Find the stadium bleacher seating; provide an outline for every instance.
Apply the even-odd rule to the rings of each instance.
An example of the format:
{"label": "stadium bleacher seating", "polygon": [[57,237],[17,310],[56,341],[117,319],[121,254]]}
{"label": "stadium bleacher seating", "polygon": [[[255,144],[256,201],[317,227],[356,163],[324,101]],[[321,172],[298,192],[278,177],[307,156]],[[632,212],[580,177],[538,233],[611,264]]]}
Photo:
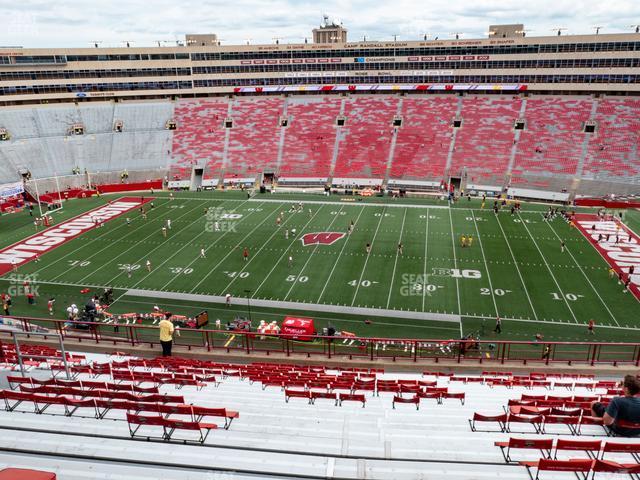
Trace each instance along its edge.
{"label": "stadium bleacher seating", "polygon": [[596,122],[596,131],[589,143],[583,173],[588,176],[604,179],[611,177],[617,178],[636,179],[640,178],[640,165],[638,161],[640,154],[640,118],[638,114],[640,110],[640,100],[632,98],[605,98],[598,101],[598,107],[594,118]]}
{"label": "stadium bleacher seating", "polygon": [[468,181],[475,184],[500,185],[507,170],[514,141],[514,129],[515,123],[519,116],[522,100],[517,97],[465,97],[462,101],[462,125],[457,133],[450,171],[451,175],[460,175],[463,169],[467,170]]}
{"label": "stadium bleacher seating", "polygon": [[278,97],[257,98],[239,99],[232,101],[231,116],[233,120],[233,127],[230,131],[228,154],[228,162],[225,172],[225,178],[248,178],[253,177],[267,169],[275,171],[277,166],[279,135],[281,128],[279,124],[283,108],[283,99]]}
{"label": "stadium bleacher seating", "polygon": [[526,126],[522,133],[518,142],[513,172],[516,176],[525,173],[535,173],[575,175],[582,152],[582,146],[585,136],[582,131],[583,125],[589,118],[593,102],[591,98],[535,97],[527,100],[525,115]]}
{"label": "stadium bleacher seating", "polygon": [[456,113],[458,98],[449,96],[445,97],[433,96],[435,97],[404,97],[402,103],[402,127],[398,129],[395,152],[389,178],[398,179],[427,180],[441,180],[444,174],[449,149],[451,141],[452,123]]}
{"label": "stadium bleacher seating", "polygon": [[329,178],[336,135],[336,120],[339,115],[341,102],[340,97],[327,96],[323,97],[288,98],[287,115],[290,123],[286,129],[286,133],[280,170],[280,177],[300,177],[323,178]]}
{"label": "stadium bleacher seating", "polygon": [[398,98],[394,96],[382,97],[367,96],[349,98],[346,102],[344,114],[346,118],[345,126],[341,128],[345,137],[340,143],[333,177],[348,178],[381,178],[385,175],[393,131],[393,119],[397,112]]}
{"label": "stadium bleacher seating", "polygon": [[228,101],[224,99],[186,100],[178,100],[175,106],[174,117],[177,127],[173,136],[171,169],[169,179],[190,179],[192,166],[197,165],[204,167],[210,178],[215,178],[220,173],[223,166],[224,137],[225,135],[224,122],[228,112]]}
{"label": "stadium bleacher seating", "polygon": [[[340,178],[389,179],[403,183],[443,181],[453,134],[452,122],[460,104],[462,124],[456,131],[449,173],[455,177],[466,171],[468,184],[501,185],[507,173],[511,173],[511,186],[556,191],[568,188],[582,161],[582,180],[594,192],[602,181],[604,190],[629,190],[627,186],[640,180],[640,101],[631,97],[541,96],[517,97],[502,95],[468,96],[436,95],[375,95],[210,98],[169,101],[102,103],[5,108],[0,113],[0,126],[8,131],[11,139],[0,143],[0,184],[20,179],[18,172],[29,170],[33,179],[68,174],[75,168],[92,172],[163,170],[170,180],[190,181],[194,166],[204,169],[203,179],[254,178],[265,170],[274,171],[279,177],[323,181],[331,176]],[[84,135],[69,135],[69,128],[77,123],[84,125]],[[595,133],[583,133],[584,125],[589,119],[595,122]],[[513,122],[523,119],[526,127],[516,136]],[[335,127],[343,103],[345,126]],[[112,129],[116,120],[123,123],[124,130],[117,134]],[[176,121],[176,131],[165,129],[168,119]],[[224,119],[232,118],[234,128],[225,128]],[[401,119],[401,126],[393,127],[395,117]],[[225,152],[225,136],[230,140]],[[281,127],[281,119],[289,123]]]}
{"label": "stadium bleacher seating", "polygon": [[[490,475],[511,480],[527,480],[528,470],[546,480],[568,471],[596,474],[634,472],[640,464],[640,442],[614,437],[586,413],[592,400],[604,401],[619,392],[617,380],[589,375],[536,372],[521,374],[503,371],[458,374],[429,372],[423,374],[391,373],[373,369],[266,363],[233,364],[206,360],[175,358],[147,359],[96,354],[72,355],[74,380],[61,379],[59,371],[41,363],[25,378],[13,375],[9,379],[12,390],[0,391],[6,407],[0,414],[4,428],[30,428],[30,435],[19,438],[23,448],[34,447],[72,453],[69,442],[81,441],[84,435],[100,437],[100,448],[115,448],[123,461],[132,447],[149,462],[159,461],[168,451],[162,446],[170,444],[171,458],[191,465],[205,444],[208,462],[234,456],[233,469],[281,472],[283,467],[318,473],[315,462],[307,462],[307,453],[320,460],[326,477],[326,461],[337,462],[333,475],[357,479],[357,464],[337,464],[351,457],[365,458],[373,478],[410,478],[417,475],[438,475],[445,467],[449,478],[466,479],[473,475]],[[570,418],[583,429],[570,429],[555,418]],[[119,446],[129,438],[146,440],[133,447]],[[0,448],[12,440],[0,437]],[[224,444],[223,458],[216,452]],[[483,411],[501,413],[486,416]],[[181,384],[184,378],[195,382]],[[243,455],[248,447],[253,454]],[[335,455],[347,455],[340,461]]]}

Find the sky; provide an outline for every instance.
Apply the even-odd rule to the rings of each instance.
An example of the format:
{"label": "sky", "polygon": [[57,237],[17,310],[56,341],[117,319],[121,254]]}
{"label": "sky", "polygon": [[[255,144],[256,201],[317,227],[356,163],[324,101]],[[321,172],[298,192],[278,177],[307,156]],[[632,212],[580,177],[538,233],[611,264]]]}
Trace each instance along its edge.
{"label": "sky", "polygon": [[640,0],[469,0],[396,0],[381,2],[358,0],[328,0],[321,2],[306,0],[230,0],[129,0],[122,2],[107,0],[84,1],[50,0],[0,0],[2,19],[0,23],[0,46],[47,47],[87,47],[98,41],[103,46],[122,46],[128,41],[133,46],[151,46],[160,41],[167,45],[175,45],[176,40],[183,40],[186,33],[216,33],[223,44],[274,43],[276,37],[282,43],[302,43],[307,36],[311,42],[311,30],[321,24],[323,13],[348,28],[349,41],[388,41],[397,36],[398,41],[422,39],[425,34],[442,39],[451,38],[459,31],[461,38],[485,38],[490,24],[524,23],[528,36],[547,36],[561,27],[567,29],[563,34],[594,34],[594,26],[602,26],[601,33],[633,32],[632,24],[640,24]]}

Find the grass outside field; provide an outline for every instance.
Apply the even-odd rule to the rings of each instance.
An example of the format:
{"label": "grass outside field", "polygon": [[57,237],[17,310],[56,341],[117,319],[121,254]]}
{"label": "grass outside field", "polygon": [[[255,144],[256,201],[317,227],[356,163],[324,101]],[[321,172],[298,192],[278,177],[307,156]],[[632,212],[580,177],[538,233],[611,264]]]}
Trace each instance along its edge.
{"label": "grass outside field", "polygon": [[[372,199],[361,202],[317,195],[258,195],[249,200],[240,192],[184,193],[170,201],[166,193],[159,193],[145,222],[136,210],[68,242],[19,269],[19,275],[31,275],[39,293],[36,306],[28,306],[22,297],[15,299],[12,314],[46,316],[46,300],[53,295],[57,300],[57,317],[64,318],[64,310],[71,301],[83,306],[87,297],[79,292],[84,287],[114,286],[117,299],[111,308],[112,313],[149,312],[154,304],[189,316],[207,308],[211,318],[230,319],[237,314],[246,315],[245,303],[228,308],[219,304],[127,295],[128,289],[242,297],[277,302],[269,307],[251,307],[255,326],[258,320],[281,320],[287,312],[313,316],[320,328],[328,323],[360,335],[417,338],[457,338],[463,333],[480,331],[484,338],[531,340],[536,333],[543,333],[548,340],[590,340],[585,324],[592,317],[596,322],[597,340],[634,341],[640,326],[638,301],[607,275],[607,265],[584,237],[558,217],[549,223],[541,220],[545,206],[524,203],[522,213],[512,216],[506,209],[496,216],[489,207],[481,210],[479,200],[462,200],[452,208],[437,200],[399,199]],[[6,246],[35,232],[27,211],[0,218],[0,246]],[[356,229],[330,245],[302,245],[301,234],[316,232],[345,232],[352,219]],[[67,201],[63,212],[54,214],[57,223],[106,202],[104,198]],[[363,316],[349,314],[347,307],[370,307],[400,312],[394,316],[366,315],[372,324],[365,324]],[[428,320],[428,313],[447,313],[462,317],[462,322]],[[317,312],[313,304],[344,306],[344,313]],[[640,227],[638,212],[626,212],[626,222],[635,231]],[[491,333],[497,315],[503,318],[503,332],[499,337]],[[473,235],[473,246],[461,249],[459,239],[461,235]],[[298,302],[297,310],[277,308],[280,301]],[[7,273],[0,283],[2,292],[15,283]],[[400,318],[407,311],[426,313],[422,319]],[[171,218],[172,229],[165,240],[160,229]],[[290,208],[300,199],[304,212],[289,213]],[[241,252],[247,246],[250,256],[246,262]],[[561,238],[567,243],[565,253],[560,252]],[[126,264],[133,268],[131,279],[126,275]],[[212,231],[216,219],[222,231]],[[145,261],[151,261],[152,271],[146,271]],[[371,243],[371,254],[365,252],[365,244]],[[200,248],[206,250],[206,258],[200,258]],[[275,224],[283,211],[281,227]],[[400,255],[397,244],[404,244]]]}

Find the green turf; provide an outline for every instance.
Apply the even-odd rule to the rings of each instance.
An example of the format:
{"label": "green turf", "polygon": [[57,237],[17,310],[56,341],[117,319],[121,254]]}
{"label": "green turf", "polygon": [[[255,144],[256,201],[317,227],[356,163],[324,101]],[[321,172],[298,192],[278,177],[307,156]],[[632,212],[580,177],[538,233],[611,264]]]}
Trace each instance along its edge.
{"label": "green turf", "polygon": [[[524,204],[522,214],[511,216],[507,210],[496,215],[489,209],[480,209],[480,200],[461,200],[452,209],[439,200],[373,198],[361,201],[335,196],[325,203],[324,195],[257,195],[249,201],[243,192],[178,193],[172,201],[165,192],[159,193],[146,221],[133,211],[131,227],[126,225],[126,214],[43,255],[40,262],[20,266],[19,275],[32,275],[39,294],[37,305],[29,307],[21,297],[14,302],[13,314],[46,316],[46,298],[55,296],[60,319],[68,303],[85,303],[80,288],[110,286],[117,288],[113,313],[149,312],[154,304],[190,316],[206,307],[214,317],[225,321],[238,314],[247,315],[244,304],[229,308],[204,301],[165,300],[127,295],[126,289],[221,295],[300,303],[295,310],[274,307],[252,308],[254,320],[280,320],[288,312],[316,317],[319,327],[329,324],[363,335],[415,338],[458,338],[462,332],[480,332],[484,338],[532,339],[536,332],[556,340],[589,340],[585,324],[592,317],[597,323],[597,340],[629,340],[640,325],[638,301],[607,275],[606,263],[582,235],[559,218],[548,223],[541,220],[542,204]],[[315,311],[312,303],[461,315],[463,324],[423,319],[409,319],[368,315],[371,324],[365,324],[363,316]],[[25,212],[2,217],[0,231],[3,247],[34,232],[32,221]],[[330,231],[345,232],[351,219],[357,224],[353,233],[330,245],[302,246],[301,233]],[[67,202],[55,219],[59,221],[106,202],[95,198]],[[206,208],[242,217],[219,221],[223,232],[210,231],[214,221],[205,214]],[[474,236],[473,247],[461,249],[458,238],[463,234]],[[502,335],[491,334],[496,315],[504,318]],[[638,212],[627,212],[626,219],[632,228],[640,225]],[[304,202],[303,213],[288,213],[293,199]],[[161,227],[169,217],[173,226],[167,239],[161,236]],[[10,273],[0,282],[0,290],[11,287]],[[134,269],[130,279],[122,268],[129,263]],[[560,238],[566,240],[567,251],[560,253]],[[276,226],[276,217],[285,211],[281,227]],[[250,259],[245,262],[241,252],[247,246]],[[372,243],[371,254],[365,254],[365,243]],[[405,246],[402,255],[396,250],[399,241]],[[144,266],[148,259],[153,264],[151,273]],[[199,258],[201,248],[206,249],[206,259]],[[285,239],[286,229],[297,231]]]}

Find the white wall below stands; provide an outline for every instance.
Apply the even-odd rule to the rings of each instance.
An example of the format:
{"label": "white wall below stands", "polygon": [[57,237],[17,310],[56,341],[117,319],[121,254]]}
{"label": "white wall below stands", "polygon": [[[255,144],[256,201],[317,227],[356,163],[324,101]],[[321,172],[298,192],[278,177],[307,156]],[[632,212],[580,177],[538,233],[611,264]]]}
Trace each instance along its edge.
{"label": "white wall below stands", "polygon": [[567,201],[569,198],[569,194],[567,193],[538,190],[517,188],[510,188],[506,191],[509,196],[516,197],[538,199],[554,201]]}
{"label": "white wall below stands", "polygon": [[343,185],[341,186],[350,185],[355,185],[361,187],[373,186],[377,186],[382,185],[383,181],[382,179],[358,178],[333,178],[332,183],[334,185]]}
{"label": "white wall below stands", "polygon": [[178,188],[188,188],[192,185],[190,180],[182,180],[180,181],[169,181],[168,183],[168,187],[169,189]]}

